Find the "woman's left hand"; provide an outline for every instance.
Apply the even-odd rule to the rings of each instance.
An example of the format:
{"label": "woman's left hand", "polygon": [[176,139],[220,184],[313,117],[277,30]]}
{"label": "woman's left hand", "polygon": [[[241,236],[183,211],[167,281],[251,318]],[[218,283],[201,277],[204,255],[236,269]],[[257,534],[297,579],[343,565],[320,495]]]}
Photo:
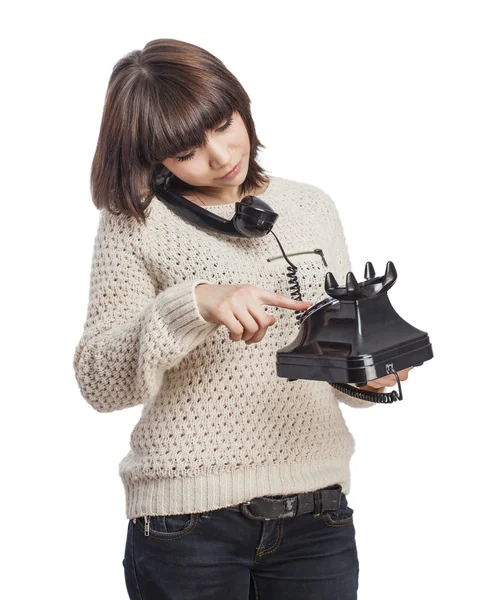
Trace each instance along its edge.
{"label": "woman's left hand", "polygon": [[[369,381],[366,383],[366,388],[372,387],[371,388],[379,389],[387,386],[390,387],[396,385],[397,383],[396,377],[392,374]],[[415,367],[413,366],[397,372],[400,382],[407,380],[409,371]]]}

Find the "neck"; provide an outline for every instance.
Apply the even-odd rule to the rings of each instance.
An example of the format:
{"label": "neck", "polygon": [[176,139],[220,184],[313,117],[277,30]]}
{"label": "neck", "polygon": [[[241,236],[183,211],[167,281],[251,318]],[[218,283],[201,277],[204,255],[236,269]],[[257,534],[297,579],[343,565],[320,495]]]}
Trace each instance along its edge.
{"label": "neck", "polygon": [[[232,204],[236,202],[240,202],[244,195],[239,193],[239,186],[228,187],[224,188],[211,187],[203,186],[204,187],[196,188],[191,194],[194,198],[199,200],[201,204],[209,205],[216,204]],[[268,178],[266,182],[261,188],[258,188],[248,193],[248,195],[259,195],[267,189],[270,182]]]}
{"label": "neck", "polygon": [[240,202],[242,198],[242,194],[239,193],[239,186],[236,186],[224,188],[208,187],[205,186],[198,188],[191,193],[197,198],[203,201],[204,204],[232,204],[236,202]]}
{"label": "neck", "polygon": [[[230,186],[222,188],[216,187],[200,186],[193,190],[181,191],[180,192],[185,198],[200,205],[208,205],[233,204],[242,200],[243,195],[239,193],[239,186]],[[249,195],[259,195],[267,189],[270,182],[268,178],[266,183],[259,189],[249,192]],[[174,189],[174,185],[172,185],[172,189]]]}

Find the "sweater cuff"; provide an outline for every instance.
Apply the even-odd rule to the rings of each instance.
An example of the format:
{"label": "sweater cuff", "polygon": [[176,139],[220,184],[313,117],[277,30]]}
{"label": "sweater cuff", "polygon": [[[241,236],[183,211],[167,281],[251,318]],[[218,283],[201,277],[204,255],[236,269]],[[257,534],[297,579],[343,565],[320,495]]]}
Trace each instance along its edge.
{"label": "sweater cuff", "polygon": [[200,313],[195,294],[195,287],[201,283],[212,283],[207,280],[199,279],[194,280],[188,280],[170,287],[165,290],[157,297],[162,315],[162,321],[173,331],[176,338],[181,339],[186,345],[198,341],[198,337],[202,338],[207,336],[213,329],[219,327],[220,323],[210,322],[205,320]]}

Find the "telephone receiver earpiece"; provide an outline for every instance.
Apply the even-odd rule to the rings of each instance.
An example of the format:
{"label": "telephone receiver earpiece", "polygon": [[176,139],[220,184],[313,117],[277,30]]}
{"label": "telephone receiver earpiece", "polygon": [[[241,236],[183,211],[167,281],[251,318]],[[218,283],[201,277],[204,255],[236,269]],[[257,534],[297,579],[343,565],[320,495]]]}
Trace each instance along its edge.
{"label": "telephone receiver earpiece", "polygon": [[221,233],[237,237],[254,238],[262,237],[270,233],[279,215],[265,202],[256,196],[250,195],[235,203],[235,214],[229,221],[186,199],[179,192],[171,190],[171,174],[162,185],[158,185],[154,191],[157,198],[165,203],[173,212],[182,217],[201,227]]}

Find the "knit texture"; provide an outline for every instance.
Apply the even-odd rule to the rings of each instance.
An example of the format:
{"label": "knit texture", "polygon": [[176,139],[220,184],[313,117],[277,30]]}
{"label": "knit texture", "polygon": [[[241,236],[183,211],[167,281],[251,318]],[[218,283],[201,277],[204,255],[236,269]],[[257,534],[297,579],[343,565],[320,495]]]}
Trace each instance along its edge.
{"label": "knit texture", "polygon": [[[130,217],[101,210],[93,251],[88,308],[83,332],[74,352],[74,372],[82,396],[97,412],[111,412],[142,404],[141,415],[131,434],[129,451],[119,464],[119,473],[125,490],[127,518],[200,512],[218,509],[260,496],[304,492],[339,483],[346,495],[350,490],[350,460],[356,445],[341,413],[340,401],[354,407],[374,407],[372,403],[341,393],[326,382],[280,378],[276,372],[276,352],[294,340],[299,332],[295,311],[263,304],[262,308],[277,319],[259,343],[232,342],[225,325],[207,322],[199,312],[194,288],[201,282],[225,285],[248,284],[291,297],[285,259],[272,233],[260,238],[240,238],[208,231],[176,215],[161,201],[153,197],[145,226]],[[346,241],[336,206],[329,196],[316,186],[271,175],[268,188],[260,195],[279,215],[273,229],[292,263],[298,267],[297,275],[303,299],[315,303],[325,298],[324,277],[329,270],[342,286],[351,267]],[[234,203],[205,208],[229,220],[235,214]],[[322,249],[326,267],[322,256],[313,250]]]}

